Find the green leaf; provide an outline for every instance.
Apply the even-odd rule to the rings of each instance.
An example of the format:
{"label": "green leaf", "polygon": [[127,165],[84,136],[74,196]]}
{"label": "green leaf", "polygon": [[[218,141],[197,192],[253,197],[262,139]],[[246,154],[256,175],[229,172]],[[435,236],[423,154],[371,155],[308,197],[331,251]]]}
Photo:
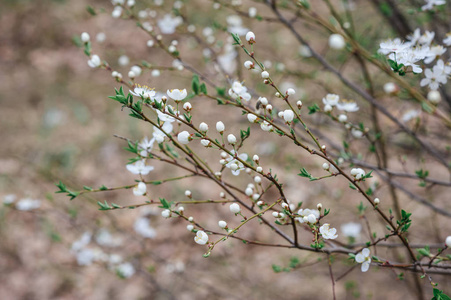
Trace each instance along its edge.
{"label": "green leaf", "polygon": [[319,111],[320,111],[320,107],[315,103],[314,105],[308,106],[308,110],[309,110],[308,114],[313,114]]}
{"label": "green leaf", "polygon": [[207,88],[205,83],[202,83],[200,86],[200,90],[203,94],[207,95],[208,94],[207,92]]}
{"label": "green leaf", "polygon": [[97,14],[93,7],[88,5],[86,8],[87,12],[91,14],[92,16],[96,16]]}
{"label": "green leaf", "polygon": [[170,209],[170,204],[163,198],[159,198],[160,200],[161,205],[162,203],[163,208]]}
{"label": "green leaf", "polygon": [[192,84],[192,89],[195,94],[198,95],[200,90],[200,84],[198,75],[194,74],[196,75],[193,75]]}
{"label": "green leaf", "polygon": [[223,96],[227,95],[226,94],[226,88],[217,87],[216,90],[218,94],[218,95]]}
{"label": "green leaf", "polygon": [[275,273],[280,273],[282,271],[282,267],[274,264],[273,263],[272,268]]}

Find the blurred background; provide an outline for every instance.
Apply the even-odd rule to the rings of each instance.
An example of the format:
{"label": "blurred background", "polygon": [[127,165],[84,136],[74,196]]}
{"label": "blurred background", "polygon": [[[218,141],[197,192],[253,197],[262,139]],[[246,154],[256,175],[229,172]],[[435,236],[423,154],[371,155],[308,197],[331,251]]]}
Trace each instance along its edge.
{"label": "blurred background", "polygon": [[[332,293],[328,264],[324,257],[291,249],[261,248],[232,240],[220,244],[208,260],[202,257],[205,249],[193,242],[193,235],[186,230],[186,223],[178,219],[165,220],[160,215],[161,209],[152,207],[104,212],[98,210],[97,201],[127,205],[144,202],[145,198],[137,198],[128,190],[85,195],[72,200],[56,193],[55,183],[60,180],[73,190],[81,190],[83,186],[111,187],[133,184],[134,177],[124,168],[131,154],[123,150],[127,143],[113,135],[137,140],[152,135],[152,128],[132,118],[116,103],[108,99],[118,85],[109,71],[89,68],[80,41],[80,33],[89,32],[94,52],[126,77],[130,67],[146,61],[155,67],[146,71],[135,81],[155,88],[160,92],[175,88],[190,88],[192,72],[175,72],[173,59],[161,50],[147,45],[149,38],[133,21],[112,18],[113,5],[108,0],[1,0],[0,5],[0,196],[5,204],[0,210],[0,299],[319,299],[331,299]],[[230,48],[230,36],[220,28],[233,26],[252,29],[257,34],[257,53],[285,88],[295,87],[299,97],[308,104],[317,102],[329,92],[344,93],[343,97],[352,99],[356,95],[340,88],[337,79],[326,73],[316,74],[320,67],[308,61],[297,43],[280,24],[251,20],[231,9],[214,7],[211,1],[185,1],[187,23],[196,23],[195,37],[182,30],[182,34],[164,35],[164,42],[178,39],[181,52],[186,61],[220,86],[227,87],[235,79],[243,80],[258,93],[269,97],[273,92],[259,82],[258,75],[242,70],[243,54]],[[271,141],[255,127],[254,142],[244,148],[248,154],[258,153],[286,184],[286,194],[295,203],[303,201],[306,207],[314,208],[319,201],[334,212],[327,221],[335,226],[351,222],[365,225],[357,209],[361,199],[347,189],[347,185],[337,181],[309,183],[295,175],[301,167],[320,167],[323,162],[298,153],[296,147],[282,143],[275,134]],[[336,285],[338,299],[384,299],[417,298],[410,274],[371,267],[370,271],[362,274],[358,265],[348,273],[354,263],[339,256],[333,265],[336,278],[343,275]],[[449,221],[417,205],[405,196],[399,196],[404,208],[414,214],[412,241],[440,243],[449,228]],[[189,188],[196,199],[218,198],[219,191],[206,181],[187,179],[179,182],[148,187],[151,199],[185,200],[184,191]],[[238,135],[239,129],[246,129],[249,123],[233,109],[220,108],[205,99],[194,98],[192,102],[197,124],[205,120],[212,128],[219,119]],[[357,1],[360,10],[354,22],[362,24],[366,33],[362,40],[373,51],[377,49],[381,31],[384,37],[393,37],[393,32],[382,23],[372,4]],[[319,33],[313,26],[300,26],[314,47],[329,59],[334,59],[343,72],[356,79],[361,78],[352,71],[355,64],[345,52],[334,52],[327,49],[327,33]],[[226,218],[234,222],[226,205],[213,208],[207,205],[186,208],[186,213],[214,229],[219,219]],[[147,7],[148,16],[157,13],[158,19],[171,12],[174,1],[137,1],[137,7]],[[260,226],[256,222],[242,235],[251,239],[283,243],[268,228]],[[156,169],[148,177],[154,180],[185,175],[177,169],[155,164]],[[400,142],[399,148],[392,148],[390,159],[399,167],[402,155],[418,155],[417,151]],[[394,103],[383,97],[399,117],[413,106],[410,102]],[[317,126],[331,125],[325,117],[315,116],[308,121]],[[434,279],[445,290],[451,287],[449,280],[434,274]],[[207,66],[216,58],[228,77]],[[275,17],[259,2],[253,4],[263,16]],[[368,240],[369,232],[365,228],[355,237],[359,243]],[[207,154],[209,163],[217,164],[219,153]],[[433,193],[443,202],[445,189],[438,188]],[[382,74],[373,77],[381,87],[387,81]],[[332,139],[339,132],[332,127],[327,135]],[[384,232],[384,225],[377,224],[373,231]],[[310,238],[307,231],[301,238],[308,245]],[[228,175],[227,179],[239,185],[240,180]],[[367,219],[372,223],[378,217],[368,213]],[[382,184],[381,199],[389,193]],[[389,255],[387,249],[380,249],[379,256]],[[247,13],[250,3],[238,8]],[[424,281],[425,293],[431,295],[428,284]],[[87,11],[88,4],[96,13],[95,17]],[[267,195],[268,200],[278,195],[274,192]],[[400,249],[397,258],[406,258]],[[447,174],[437,167],[437,175]],[[360,117],[370,118],[365,110]],[[306,78],[315,78],[307,84]],[[326,10],[319,6],[318,13]],[[286,271],[277,273],[279,267]]]}

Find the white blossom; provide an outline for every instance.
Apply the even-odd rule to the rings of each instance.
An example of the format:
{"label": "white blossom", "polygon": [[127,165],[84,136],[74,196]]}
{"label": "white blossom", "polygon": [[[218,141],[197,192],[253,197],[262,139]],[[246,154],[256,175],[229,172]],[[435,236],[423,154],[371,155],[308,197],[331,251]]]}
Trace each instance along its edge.
{"label": "white blossom", "polygon": [[156,92],[151,88],[145,85],[142,86],[138,84],[135,84],[134,87],[133,91],[130,90],[130,93],[135,96],[142,97],[148,99],[155,96]]}
{"label": "white blossom", "polygon": [[355,256],[355,261],[362,264],[361,269],[362,272],[367,272],[371,263],[370,250],[367,248],[365,248]]}
{"label": "white blossom", "polygon": [[332,106],[332,107],[337,105],[340,99],[338,95],[334,94],[327,94],[322,100],[323,104]]}
{"label": "white blossom", "polygon": [[334,228],[329,228],[330,224],[326,223],[320,227],[320,232],[323,238],[326,239],[335,239],[339,236],[335,233],[338,231]]}
{"label": "white blossom", "polygon": [[360,223],[350,222],[349,223],[343,224],[341,226],[341,231],[345,237],[346,236],[349,237],[356,238],[359,236],[362,229],[362,225]]}
{"label": "white blossom", "polygon": [[341,110],[348,112],[355,112],[359,110],[359,109],[358,105],[354,102],[350,102],[348,101],[346,102],[341,102],[337,103],[337,107],[340,111]]}
{"label": "white blossom", "polygon": [[438,6],[441,5],[446,4],[446,1],[444,0],[425,0],[426,4],[421,7],[422,11],[429,10],[433,9],[434,6]]}
{"label": "white blossom", "polygon": [[141,217],[136,220],[134,224],[134,231],[145,238],[149,238],[152,239],[156,237],[157,233],[155,229],[154,228],[150,226],[150,220],[145,217]]}
{"label": "white blossom", "polygon": [[163,18],[157,21],[157,24],[162,34],[173,34],[178,26],[182,24],[183,23],[183,19],[179,16],[173,18],[170,14],[166,14]]}
{"label": "white blossom", "polygon": [[135,269],[131,263],[127,262],[121,264],[116,267],[116,271],[118,274],[120,276],[124,278],[129,278],[135,274]]}
{"label": "white blossom", "polygon": [[208,235],[203,231],[199,231],[201,230],[197,231],[196,235],[194,239],[197,244],[204,245],[208,242]]}
{"label": "white blossom", "polygon": [[146,175],[155,168],[152,166],[146,166],[145,164],[145,160],[139,160],[132,164],[129,164],[126,166],[127,170],[134,174],[138,175],[138,174],[142,175]]}
{"label": "white blossom", "polygon": [[28,198],[26,198],[19,200],[15,205],[18,210],[24,211],[28,211],[36,209],[40,207],[41,203],[41,201]]}
{"label": "white blossom", "polygon": [[136,196],[144,196],[142,195],[146,194],[146,184],[143,182],[139,182],[138,185],[133,188],[133,194]]}
{"label": "white blossom", "polygon": [[92,55],[90,59],[89,59],[87,63],[88,63],[89,67],[94,68],[99,67],[101,65],[101,61],[99,56],[94,54],[95,55]]}
{"label": "white blossom", "polygon": [[173,99],[175,101],[180,101],[187,97],[187,90],[185,89],[182,90],[178,89],[174,89],[172,90],[167,90],[167,95]]}

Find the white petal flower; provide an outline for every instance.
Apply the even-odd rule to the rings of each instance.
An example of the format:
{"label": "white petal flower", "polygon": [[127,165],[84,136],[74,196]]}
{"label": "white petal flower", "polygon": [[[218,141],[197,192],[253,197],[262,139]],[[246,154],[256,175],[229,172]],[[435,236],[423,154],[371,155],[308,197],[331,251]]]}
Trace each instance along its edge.
{"label": "white petal flower", "polygon": [[363,226],[359,223],[349,222],[351,223],[348,223],[341,225],[341,230],[344,236],[355,238],[357,238],[360,234],[362,227]]}
{"label": "white petal flower", "polygon": [[340,102],[342,103],[337,103],[337,107],[339,110],[343,110],[347,112],[355,112],[359,110],[359,108],[355,102]]}
{"label": "white petal flower", "polygon": [[145,157],[149,156],[148,155],[151,151],[153,147],[153,143],[155,142],[155,138],[154,138],[150,140],[146,137],[144,137],[138,145],[138,149],[140,156]]}
{"label": "white petal flower", "polygon": [[167,90],[167,95],[172,98],[172,99],[176,101],[180,101],[186,98],[187,96],[187,90],[185,89],[182,90],[176,89],[172,90]]}
{"label": "white petal flower", "polygon": [[177,27],[183,23],[183,19],[179,16],[173,18],[170,14],[166,14],[163,19],[157,20],[157,24],[160,29],[162,34],[172,34],[175,32],[176,28]]}
{"label": "white petal flower", "polygon": [[329,228],[330,224],[327,224],[327,223],[320,227],[320,232],[323,238],[326,239],[335,239],[339,236],[335,233],[338,231],[334,228]]}
{"label": "white petal flower", "polygon": [[340,99],[338,95],[334,94],[327,94],[325,98],[322,99],[323,104],[332,106],[332,107],[337,105]]}
{"label": "white petal flower", "polygon": [[197,244],[204,245],[208,242],[208,235],[203,231],[199,231],[201,230],[197,231],[196,235],[194,239]]}
{"label": "white petal flower", "polygon": [[132,164],[129,164],[126,166],[127,170],[134,174],[139,175],[137,174],[146,175],[154,169],[154,167],[152,166],[146,166],[145,164],[145,160],[139,160]]}
{"label": "white petal flower", "polygon": [[146,194],[146,184],[143,182],[139,182],[138,185],[133,188],[133,194],[136,196],[141,196],[145,194]]}
{"label": "white petal flower", "polygon": [[155,96],[156,92],[151,88],[145,85],[142,86],[138,84],[135,84],[134,86],[134,90],[129,92],[132,94],[132,95],[145,98],[148,99]]}
{"label": "white petal flower", "polygon": [[362,264],[361,269],[362,272],[364,272],[368,271],[371,261],[370,252],[371,251],[367,248],[365,248],[355,256],[355,261]]}
{"label": "white petal flower", "polygon": [[155,238],[157,234],[155,229],[150,226],[150,221],[149,219],[144,217],[140,217],[135,221],[134,226],[134,230],[139,234],[145,238],[149,238],[151,239]]}
{"label": "white petal flower", "polygon": [[216,123],[216,130],[221,133],[224,132],[225,128],[225,126],[223,122],[220,121]]}
{"label": "white petal flower", "polygon": [[24,211],[28,211],[36,209],[40,207],[41,203],[41,201],[39,200],[35,200],[28,198],[24,198],[26,199],[22,199],[16,203],[16,208],[19,210]]}
{"label": "white petal flower", "polygon": [[99,67],[101,65],[101,61],[99,56],[97,55],[92,55],[90,59],[87,63],[88,63],[89,67],[94,68]]}
{"label": "white petal flower", "polygon": [[122,264],[121,264],[116,267],[116,271],[119,276],[125,278],[129,278],[135,274],[135,269],[131,263],[127,262]]}

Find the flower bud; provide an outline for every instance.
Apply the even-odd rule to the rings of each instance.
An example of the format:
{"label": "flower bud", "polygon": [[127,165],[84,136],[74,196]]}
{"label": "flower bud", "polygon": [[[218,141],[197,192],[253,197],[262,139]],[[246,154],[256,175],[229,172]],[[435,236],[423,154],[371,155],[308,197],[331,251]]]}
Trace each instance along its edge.
{"label": "flower bud", "polygon": [[238,206],[240,205],[236,203],[232,203],[229,208],[232,213],[236,214],[240,212],[241,210],[240,206]]}
{"label": "flower bud", "polygon": [[330,168],[329,163],[323,163],[322,168],[325,170],[329,170],[329,166]]}
{"label": "flower bud", "polygon": [[268,103],[268,101],[266,97],[259,97],[258,99],[263,106],[266,106]]}
{"label": "flower bud", "polygon": [[236,144],[237,140],[235,136],[233,134],[229,134],[227,137],[228,143],[232,145]]}
{"label": "flower bud", "polygon": [[430,102],[434,104],[438,104],[441,100],[441,96],[439,91],[435,90],[428,91],[427,98]]}
{"label": "flower bud", "polygon": [[253,157],[253,161],[257,163],[258,165],[259,161],[259,156],[255,154]]}
{"label": "flower bud", "polygon": [[272,212],[273,217],[278,218],[279,217],[279,213],[277,212]]}
{"label": "flower bud", "polygon": [[245,61],[244,66],[246,69],[250,70],[255,68],[255,64],[251,61]]}
{"label": "flower bud", "polygon": [[250,114],[247,114],[248,121],[251,123],[253,123],[257,120],[257,116],[253,114],[249,113]]}
{"label": "flower bud", "polygon": [[317,209],[320,211],[322,208],[322,204],[320,203],[317,204]]}
{"label": "flower bud", "polygon": [[273,108],[272,105],[268,104],[266,107],[267,111],[270,112],[271,112]]}
{"label": "flower bud", "polygon": [[216,123],[216,129],[219,133],[223,133],[225,129],[225,126],[223,122],[220,121]]}
{"label": "flower bud", "polygon": [[296,102],[298,109],[301,109],[302,107],[302,102],[303,101],[299,100]]}
{"label": "flower bud", "polygon": [[192,107],[191,103],[189,102],[185,102],[183,105],[183,109],[188,112],[191,111]]}
{"label": "flower bud", "polygon": [[287,209],[289,208],[289,205],[288,204],[284,202],[284,203],[281,204],[282,208]]}
{"label": "flower bud", "polygon": [[259,165],[256,169],[257,172],[262,173],[263,171],[262,167],[260,166]]}
{"label": "flower bud", "polygon": [[193,222],[194,219],[191,215],[188,219],[189,222]]}
{"label": "flower bud", "polygon": [[128,76],[130,79],[134,79],[136,76],[135,72],[131,71],[128,72]]}
{"label": "flower bud", "polygon": [[249,187],[248,187],[245,189],[245,193],[247,196],[251,196],[253,193],[253,189]]}
{"label": "flower bud", "polygon": [[379,198],[375,198],[374,201],[375,204],[379,204],[380,203],[380,199]]}
{"label": "flower bud", "polygon": [[191,198],[192,194],[190,190],[186,190],[185,192],[185,196],[187,196],[187,197]]}
{"label": "flower bud", "polygon": [[448,236],[445,241],[445,245],[448,247],[451,247],[451,236]]}
{"label": "flower bud", "polygon": [[347,121],[347,116],[343,114],[340,114],[338,118],[339,122],[343,123]]}
{"label": "flower bud", "polygon": [[177,135],[177,137],[178,141],[182,144],[188,144],[190,140],[190,135],[188,131],[183,131],[181,132]]}
{"label": "flower bud", "polygon": [[205,122],[201,122],[203,123],[200,123],[199,128],[199,130],[203,132],[207,132],[209,128],[208,126]]}
{"label": "flower bud", "polygon": [[88,43],[90,41],[90,37],[88,33],[87,32],[83,32],[81,35],[81,41],[84,43]]}
{"label": "flower bud", "polygon": [[339,34],[332,34],[329,38],[329,45],[331,48],[339,50],[344,48],[346,44],[346,43],[343,37]]}
{"label": "flower bud", "polygon": [[294,89],[293,88],[289,88],[288,90],[287,88],[286,94],[289,96],[294,95],[296,93]]}
{"label": "flower bud", "polygon": [[259,176],[255,176],[254,179],[255,182],[257,183],[261,183],[261,177]]}
{"label": "flower bud", "polygon": [[194,228],[195,227],[191,224],[188,224],[186,228],[187,228],[187,230],[191,232]]}
{"label": "flower bud", "polygon": [[289,110],[285,110],[283,113],[283,117],[286,122],[289,123],[293,121],[294,117],[294,113],[290,108]]}
{"label": "flower bud", "polygon": [[332,106],[328,104],[327,103],[324,107],[324,111],[327,112],[331,112],[332,110]]}
{"label": "flower bud", "polygon": [[171,211],[168,209],[166,209],[161,212],[162,217],[167,218],[169,218],[171,215]]}
{"label": "flower bud", "polygon": [[224,229],[225,228],[227,227],[227,223],[225,221],[221,220],[218,222],[219,227]]}
{"label": "flower bud", "polygon": [[201,141],[201,145],[205,147],[209,147],[211,143],[209,140],[203,139]]}
{"label": "flower bud", "polygon": [[259,200],[256,204],[257,206],[261,206],[265,203],[264,202],[260,200],[260,202]]}
{"label": "flower bud", "polygon": [[264,79],[268,79],[269,77],[269,72],[265,71],[264,70],[261,74],[261,77]]}
{"label": "flower bud", "polygon": [[251,44],[255,43],[255,34],[253,32],[249,31],[246,35],[246,42],[247,40],[249,44]]}

